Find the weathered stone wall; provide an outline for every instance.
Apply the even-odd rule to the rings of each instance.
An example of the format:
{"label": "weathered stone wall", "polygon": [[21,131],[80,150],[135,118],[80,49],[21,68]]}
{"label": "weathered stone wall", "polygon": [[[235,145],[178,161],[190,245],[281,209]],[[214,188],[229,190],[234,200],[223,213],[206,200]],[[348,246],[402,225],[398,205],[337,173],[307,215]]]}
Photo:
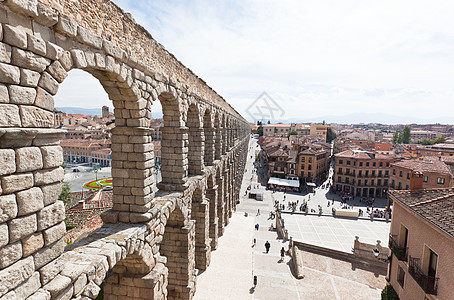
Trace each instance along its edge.
{"label": "weathered stone wall", "polygon": [[[216,249],[218,241],[236,206],[248,148],[249,124],[217,94],[155,41],[123,11],[110,2],[102,0],[64,1],[0,0],[0,299],[92,299],[96,297],[105,279],[105,299],[166,299],[190,299],[196,291],[196,268],[204,269],[209,265],[211,249]],[[58,200],[64,173],[61,167],[63,156],[59,142],[65,131],[53,129],[54,96],[72,68],[84,70],[99,80],[115,107],[115,128],[112,132],[113,209],[101,215],[104,225],[79,242],[65,248],[64,204]],[[156,194],[153,177],[154,162],[150,123],[152,104],[159,100],[163,108],[164,120],[162,147],[162,181]],[[196,114],[189,114],[191,106]]]}

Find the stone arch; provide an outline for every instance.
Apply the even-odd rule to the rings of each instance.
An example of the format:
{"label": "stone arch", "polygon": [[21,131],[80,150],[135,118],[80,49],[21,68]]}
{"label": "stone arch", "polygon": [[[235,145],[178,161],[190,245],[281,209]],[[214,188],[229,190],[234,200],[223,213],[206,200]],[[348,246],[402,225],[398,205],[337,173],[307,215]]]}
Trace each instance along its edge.
{"label": "stone arch", "polygon": [[217,248],[218,242],[218,210],[217,212],[218,206],[218,202],[217,204],[218,198],[217,196],[218,192],[218,187],[216,183],[216,174],[220,171],[218,166],[213,169],[213,171],[208,175],[207,182],[207,187],[206,196],[208,200],[209,204],[209,237],[211,240],[211,249],[213,250]]}
{"label": "stone arch", "polygon": [[186,143],[187,135],[187,131],[183,121],[183,114],[180,110],[180,105],[181,99],[174,94],[166,91],[159,93],[158,99],[161,103],[164,123],[164,127],[162,128],[161,153],[162,158],[161,165],[161,171],[162,181],[158,185],[159,190],[172,191],[181,191],[184,183],[186,183],[188,177],[188,173],[186,161],[187,157],[187,148]]}
{"label": "stone arch", "polygon": [[165,256],[166,264],[168,271],[167,283],[163,284],[167,287],[167,299],[191,299],[195,290],[196,271],[195,266],[195,221],[187,221],[181,210],[177,207],[170,214],[166,224],[162,240],[160,244],[160,255]]}
{"label": "stone arch", "polygon": [[220,160],[221,159],[222,151],[222,133],[221,122],[218,109],[217,111],[216,109],[214,119],[215,140],[215,146],[214,144],[215,151],[215,155],[214,159],[216,160]]}
{"label": "stone arch", "polygon": [[215,158],[215,138],[216,133],[214,128],[212,119],[212,115],[209,108],[206,108],[204,113],[203,116],[203,128],[205,140],[204,147],[204,162],[205,166],[209,166],[214,164],[213,163]]}
{"label": "stone arch", "polygon": [[189,176],[197,175],[201,175],[204,167],[204,143],[205,139],[204,137],[201,119],[200,110],[196,103],[191,103],[188,108],[187,115],[188,139],[188,170]]}
{"label": "stone arch", "polygon": [[199,184],[192,193],[190,202],[191,206],[190,218],[195,221],[195,265],[197,269],[201,270],[205,270],[210,263],[210,254],[211,250],[209,234],[209,203],[205,196],[205,186]]}

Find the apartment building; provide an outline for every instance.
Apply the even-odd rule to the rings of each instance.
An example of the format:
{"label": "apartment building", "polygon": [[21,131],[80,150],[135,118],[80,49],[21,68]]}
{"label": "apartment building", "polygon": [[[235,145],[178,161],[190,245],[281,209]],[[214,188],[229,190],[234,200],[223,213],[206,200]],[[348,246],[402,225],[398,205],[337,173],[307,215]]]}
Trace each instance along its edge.
{"label": "apartment building", "polygon": [[319,137],[323,139],[323,141],[326,141],[327,130],[328,126],[324,124],[311,124],[310,127],[310,135]]}
{"label": "apartment building", "polygon": [[291,125],[292,124],[288,124],[279,123],[275,124],[269,124],[263,125],[263,135],[266,137],[287,137],[290,131]]}
{"label": "apartment building", "polygon": [[452,291],[452,284],[454,276],[454,214],[454,188],[443,189],[421,190],[423,176],[414,173],[412,191],[393,191],[388,194],[393,202],[393,210],[390,230],[389,243],[391,254],[389,258],[388,273],[387,279],[402,300],[422,299],[426,300],[445,299],[454,299]]}
{"label": "apartment building", "polygon": [[435,188],[446,188],[452,186],[453,180],[453,175],[450,163],[444,161],[439,157],[427,157],[413,160],[404,160],[397,162],[391,164],[390,188],[399,190],[403,189],[409,191],[411,184],[412,173],[421,173],[423,177],[423,183],[422,188],[426,189]]}
{"label": "apartment building", "polygon": [[412,130],[411,133],[411,141],[414,143],[416,143],[425,139],[432,140],[437,138],[443,134],[436,132],[432,131],[418,130]]}
{"label": "apartment building", "polygon": [[336,190],[350,193],[355,196],[368,197],[384,197],[388,189],[390,170],[390,164],[396,161],[396,157],[392,155],[386,155],[374,152],[359,150],[346,150],[334,155],[334,170],[333,181]]}
{"label": "apartment building", "polygon": [[312,180],[321,176],[328,171],[329,167],[329,160],[330,152],[324,149],[320,148],[311,148],[313,147],[298,152],[296,159],[296,172],[301,180],[304,182],[311,182]]}
{"label": "apartment building", "polygon": [[415,154],[419,156],[454,156],[454,144],[436,144],[434,145],[425,146],[419,145],[417,146],[411,151]]}
{"label": "apartment building", "polygon": [[111,141],[104,139],[99,140],[87,139],[64,139],[66,140],[61,140],[60,144],[63,150],[63,156],[65,161],[67,162],[100,163],[101,166],[110,166],[111,162]]}

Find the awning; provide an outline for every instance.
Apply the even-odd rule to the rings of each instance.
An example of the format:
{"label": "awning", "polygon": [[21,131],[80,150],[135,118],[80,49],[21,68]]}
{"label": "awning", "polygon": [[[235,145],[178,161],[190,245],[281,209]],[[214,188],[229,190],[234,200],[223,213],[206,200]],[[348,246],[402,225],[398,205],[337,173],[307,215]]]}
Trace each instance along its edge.
{"label": "awning", "polygon": [[299,182],[298,180],[294,180],[284,179],[274,177],[270,177],[267,184],[271,184],[286,187],[294,187],[298,188],[299,186]]}
{"label": "awning", "polygon": [[307,186],[316,187],[316,184],[311,182],[306,183]]}

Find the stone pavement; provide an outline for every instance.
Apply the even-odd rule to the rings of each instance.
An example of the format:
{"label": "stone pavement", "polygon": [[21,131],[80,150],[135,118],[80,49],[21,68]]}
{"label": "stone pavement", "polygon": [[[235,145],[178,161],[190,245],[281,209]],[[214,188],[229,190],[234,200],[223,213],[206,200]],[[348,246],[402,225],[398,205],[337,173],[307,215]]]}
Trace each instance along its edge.
{"label": "stone pavement", "polygon": [[[276,220],[268,220],[269,213],[273,208],[273,201],[267,192],[264,201],[258,201],[244,197],[244,191],[251,182],[252,162],[249,155],[241,193],[242,199],[225,230],[224,235],[220,238],[217,250],[212,252],[211,263],[207,270],[197,276],[197,289],[194,299],[341,299],[380,299],[380,293],[385,284],[384,276],[379,276],[361,266],[310,253],[302,252],[305,279],[296,279],[292,274],[290,257],[286,256],[283,262],[280,261],[280,248],[288,249],[288,243],[278,239],[276,231],[269,231],[269,226]],[[264,245],[267,240],[271,245],[270,252],[266,254]],[[257,275],[257,287],[253,286],[253,275]],[[259,224],[259,231],[254,230],[254,224]],[[252,248],[252,242],[255,237],[256,245]],[[254,148],[256,140],[251,140],[251,144]],[[252,184],[257,179],[253,176]],[[258,208],[262,214],[257,215]],[[246,218],[245,212],[249,213]]]}

